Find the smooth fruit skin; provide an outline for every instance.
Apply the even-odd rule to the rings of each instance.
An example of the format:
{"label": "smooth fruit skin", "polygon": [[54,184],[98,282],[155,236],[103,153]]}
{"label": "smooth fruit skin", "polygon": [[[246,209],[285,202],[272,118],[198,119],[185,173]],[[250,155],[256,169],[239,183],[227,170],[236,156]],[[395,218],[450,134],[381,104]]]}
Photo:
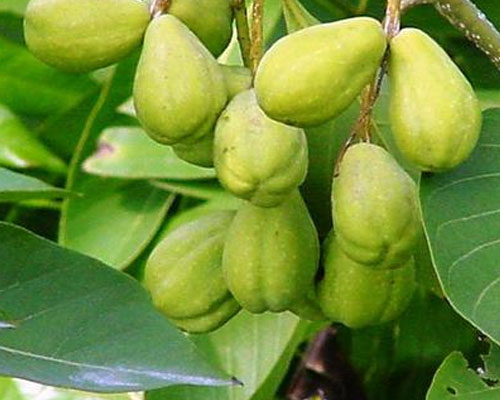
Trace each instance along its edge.
{"label": "smooth fruit skin", "polygon": [[316,231],[305,205],[299,193],[295,191],[286,201],[274,208],[259,208],[248,202],[239,210],[230,227],[225,244],[223,256],[223,268],[224,276],[230,290],[241,306],[251,312],[260,313],[267,311],[279,312],[292,309],[302,304],[312,289],[319,259],[319,244]]}
{"label": "smooth fruit skin", "polygon": [[138,0],[31,0],[26,10],[24,25],[25,40],[28,47],[35,56],[47,64],[67,72],[87,72],[110,65],[120,60],[140,45],[145,31],[150,20],[150,16],[146,4]]}
{"label": "smooth fruit skin", "polygon": [[368,326],[381,324],[397,318],[407,307],[413,295],[416,286],[414,260],[410,258],[398,268],[385,270],[369,268],[350,259],[341,249],[332,234],[327,240],[324,247],[324,262],[325,276],[318,286],[318,295],[320,304],[325,315],[331,320],[342,323],[351,328],[362,328]]}
{"label": "smooth fruit skin", "polygon": [[175,16],[164,15],[154,19],[147,29],[142,53],[137,70],[133,89],[134,103],[139,120],[150,136],[155,140],[164,144],[184,143],[189,144],[196,142],[205,135],[212,132],[217,118],[225,106],[228,98],[223,74],[215,59],[194,34],[181,22]]}
{"label": "smooth fruit skin", "polygon": [[184,224],[170,232],[155,248],[147,262],[144,281],[145,287],[150,291],[155,306],[182,329],[195,333],[205,332],[216,329],[221,326],[235,314],[240,308],[229,291],[224,281],[222,271],[222,254],[224,243],[229,226],[235,215],[235,211],[216,211]]}
{"label": "smooth fruit skin", "polygon": [[396,143],[403,155],[421,170],[434,172],[441,171],[456,167],[470,155],[476,144],[480,133],[482,119],[480,105],[470,84],[443,49],[426,34],[418,29],[407,28],[402,30],[390,43],[390,62],[389,66],[390,88],[390,121]]}
{"label": "smooth fruit skin", "polygon": [[384,149],[373,144],[361,143],[349,148],[341,161],[338,177],[333,179],[332,202],[332,214],[338,241],[344,252],[355,261],[377,268],[391,268],[400,266],[412,253],[417,243],[421,228],[415,183],[397,163],[393,157]]}
{"label": "smooth fruit skin", "polygon": [[274,121],[267,117],[257,104],[254,91],[250,90],[241,93],[233,99],[218,120],[215,132],[214,153],[214,162],[218,178],[223,186],[235,195],[262,207],[274,207],[286,199],[304,180],[307,172],[308,158],[306,135],[302,129],[293,127]]}
{"label": "smooth fruit skin", "polygon": [[248,68],[239,66],[220,64],[224,76],[229,99],[233,98],[238,94],[244,91],[249,90],[252,86],[252,77],[251,72]]}
{"label": "smooth fruit skin", "polygon": [[178,18],[192,30],[212,53],[216,57],[220,55],[228,45],[232,36],[232,28],[233,14],[230,0],[172,0],[168,12]]}
{"label": "smooth fruit skin", "polygon": [[386,39],[380,23],[373,18],[360,17],[310,27],[297,31],[277,41],[265,54],[256,72],[255,85],[258,101],[263,110],[273,119],[292,125],[304,127],[322,124],[342,113],[355,99],[361,91],[373,78],[379,66],[386,47]]}

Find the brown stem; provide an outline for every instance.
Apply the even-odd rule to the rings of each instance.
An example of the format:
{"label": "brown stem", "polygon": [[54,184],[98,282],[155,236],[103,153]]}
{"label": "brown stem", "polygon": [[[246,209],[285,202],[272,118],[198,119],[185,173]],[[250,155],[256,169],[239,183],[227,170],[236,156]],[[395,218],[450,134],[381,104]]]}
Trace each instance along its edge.
{"label": "brown stem", "polygon": [[[371,142],[372,111],[379,96],[382,83],[387,70],[388,57],[389,53],[389,49],[387,49],[382,61],[379,69],[372,83],[365,88],[362,95],[361,108],[358,118],[351,132],[350,137],[344,146],[337,158],[334,171],[334,176],[338,176],[340,163],[350,145],[358,138],[365,142]],[[401,12],[401,0],[387,0],[386,15],[384,21],[384,30],[387,37],[388,41],[398,33],[400,28]]]}
{"label": "brown stem", "polygon": [[249,27],[248,20],[247,9],[245,4],[245,0],[232,0],[231,4],[234,12],[236,24],[237,36],[240,47],[242,57],[243,61],[245,67],[250,68],[252,67],[251,58],[251,43]]}
{"label": "brown stem", "polygon": [[171,0],[154,0],[151,5],[150,8],[150,13],[153,18],[155,18],[167,12],[167,11],[171,4]]}
{"label": "brown stem", "polygon": [[252,72],[254,75],[260,61],[262,57],[264,48],[263,33],[264,5],[264,0],[254,0],[252,11],[252,21],[251,36],[252,40],[251,53],[251,66]]}
{"label": "brown stem", "polygon": [[500,33],[496,27],[490,22],[481,10],[470,0],[402,0],[402,8],[403,12],[414,6],[424,4],[434,4],[435,8],[454,26],[459,30],[482,51],[487,55],[495,66],[500,70]]}

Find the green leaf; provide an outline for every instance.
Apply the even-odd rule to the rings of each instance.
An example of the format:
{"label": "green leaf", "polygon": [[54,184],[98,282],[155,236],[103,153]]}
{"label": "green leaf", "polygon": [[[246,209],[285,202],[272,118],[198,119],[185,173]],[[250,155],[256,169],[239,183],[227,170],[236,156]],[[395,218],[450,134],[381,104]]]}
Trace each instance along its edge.
{"label": "green leaf", "polygon": [[46,65],[34,58],[25,47],[13,43],[0,37],[0,84],[0,102],[6,105],[16,113],[23,113],[37,115],[57,114],[77,104],[88,94],[96,91],[97,87],[96,83],[86,76],[71,75],[60,72]]}
{"label": "green leaf", "polygon": [[203,351],[209,359],[216,361],[220,367],[237,376],[242,381],[244,386],[237,386],[222,388],[199,388],[183,386],[152,392],[147,395],[147,400],[265,400],[272,398],[284,375],[295,350],[304,337],[308,323],[301,321],[290,313],[253,315],[246,312],[241,312],[222,328],[210,334],[194,336],[193,338],[199,349]]}
{"label": "green leaf", "polygon": [[423,174],[420,185],[420,195],[424,221],[433,259],[443,289],[452,306],[466,319],[496,342],[500,344],[500,326],[498,316],[500,312],[500,271],[498,267],[500,256],[500,163],[500,109],[493,109],[484,112],[484,124],[479,144],[470,159],[457,169],[450,172],[439,174]]}
{"label": "green leaf", "polygon": [[481,377],[494,381],[500,380],[500,347],[493,344],[491,344],[489,353],[487,355],[483,355],[482,358],[485,366],[485,370]]}
{"label": "green leaf", "polygon": [[29,0],[3,0],[0,4],[0,12],[9,12],[21,15],[25,14],[24,13],[24,11]]}
{"label": "green leaf", "polygon": [[0,222],[0,258],[2,265],[0,280],[0,308],[19,322],[17,329],[0,330],[0,374],[27,379],[54,386],[69,387],[89,391],[110,392],[140,391],[174,384],[221,385],[230,383],[226,376],[210,365],[196,352],[192,344],[152,307],[149,296],[133,279],[112,269],[98,261],[60,247],[21,228]]}
{"label": "green leaf", "polygon": [[454,399],[467,400],[497,400],[500,396],[500,387],[497,385],[490,386],[477,375],[473,370],[468,368],[467,361],[460,352],[452,352],[444,361],[436,373],[431,386],[426,396],[426,400],[450,400]]}
{"label": "green leaf", "polygon": [[69,192],[49,185],[35,178],[8,170],[9,169],[0,168],[0,202],[13,202],[32,199],[49,198],[58,198],[68,196]]}
{"label": "green leaf", "polygon": [[151,181],[151,184],[156,187],[174,193],[196,198],[208,200],[217,197],[225,195],[227,193],[220,185],[217,180],[195,181],[181,181],[166,180],[162,181]]}
{"label": "green leaf", "polygon": [[66,171],[66,166],[62,160],[56,156],[47,148],[30,132],[27,129],[16,116],[0,104],[0,165],[13,168],[41,168],[50,172],[63,173]]}
{"label": "green leaf", "polygon": [[452,351],[457,349],[472,354],[477,348],[476,331],[465,321],[453,311],[446,301],[435,296],[427,291],[419,290],[415,295],[407,311],[394,323],[366,329],[350,331],[348,350],[350,359],[358,371],[362,372],[363,381],[371,400],[419,400],[423,399],[434,374],[443,359]]}
{"label": "green leaf", "polygon": [[170,146],[161,145],[148,137],[142,128],[132,127],[115,127],[106,129],[100,137],[97,152],[85,161],[83,167],[86,172],[102,176],[133,179],[161,178],[182,180],[189,179],[201,179],[212,178],[216,175],[213,169],[197,167],[182,160],[177,157]]}
{"label": "green leaf", "polygon": [[320,23],[320,21],[310,14],[306,8],[297,0],[281,0],[283,9],[283,12],[288,32],[290,33],[315,25]]}
{"label": "green leaf", "polygon": [[26,400],[19,390],[14,380],[8,378],[4,378],[0,377],[0,398],[3,400]]}
{"label": "green leaf", "polygon": [[64,229],[60,233],[60,243],[66,247],[96,258],[118,269],[123,269],[130,265],[154,237],[175,197],[167,192],[154,187],[143,181],[134,181],[114,180],[92,177],[80,180],[79,191],[83,196],[73,199],[67,213],[67,222]]}

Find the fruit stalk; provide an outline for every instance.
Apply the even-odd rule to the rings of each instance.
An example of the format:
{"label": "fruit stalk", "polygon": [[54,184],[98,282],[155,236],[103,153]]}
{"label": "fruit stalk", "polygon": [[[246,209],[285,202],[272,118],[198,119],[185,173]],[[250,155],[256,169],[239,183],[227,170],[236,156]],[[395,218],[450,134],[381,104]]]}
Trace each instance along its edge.
{"label": "fruit stalk", "polygon": [[158,16],[166,12],[170,6],[171,0],[154,0],[151,5],[150,9],[150,13],[153,18]]}
{"label": "fruit stalk", "polygon": [[[345,144],[337,159],[334,173],[337,177],[339,165],[348,148],[354,141],[357,137],[366,142],[370,143],[370,130],[372,121],[371,117],[374,106],[379,95],[383,79],[387,71],[388,52],[386,51],[379,70],[376,75],[374,81],[368,86],[364,90],[361,101],[361,108],[359,116],[354,126],[349,139]],[[386,13],[384,21],[384,30],[388,39],[389,40],[399,32],[400,27],[402,0],[387,0]]]}
{"label": "fruit stalk", "polygon": [[251,70],[254,75],[261,58],[262,58],[264,45],[263,40],[263,31],[264,9],[264,0],[254,0],[252,10],[252,21],[251,36],[252,40],[251,53],[250,57],[251,59]]}
{"label": "fruit stalk", "polygon": [[251,43],[248,20],[246,5],[244,0],[232,0],[231,4],[234,12],[235,20],[236,24],[237,36],[241,51],[243,62],[245,67],[251,68],[251,60],[250,56],[251,52]]}
{"label": "fruit stalk", "polygon": [[495,66],[500,70],[500,33],[492,23],[487,18],[481,10],[470,0],[402,0],[402,7],[403,11],[420,4],[434,4],[435,8],[454,26],[459,30],[482,51],[487,55]]}

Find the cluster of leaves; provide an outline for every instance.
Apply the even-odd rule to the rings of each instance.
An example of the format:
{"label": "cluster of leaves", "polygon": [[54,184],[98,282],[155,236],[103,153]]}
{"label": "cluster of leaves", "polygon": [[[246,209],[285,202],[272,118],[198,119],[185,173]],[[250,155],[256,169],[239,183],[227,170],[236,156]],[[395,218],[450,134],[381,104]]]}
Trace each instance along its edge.
{"label": "cluster of leaves", "polygon": [[[213,170],[195,167],[177,159],[168,147],[157,145],[141,133],[129,102],[138,53],[114,67],[84,76],[62,74],[46,66],[29,54],[22,41],[22,18],[26,0],[3,0],[0,4],[0,221],[0,271],[0,374],[28,379],[51,385],[103,392],[146,391],[147,400],[215,399],[248,400],[284,398],[285,384],[305,344],[319,328],[288,314],[255,316],[242,312],[218,332],[186,338],[153,309],[146,294],[134,278],[140,279],[145,259],[163,231],[181,222],[187,212],[238,206],[216,183]],[[500,275],[497,262],[500,254],[500,193],[499,184],[500,114],[500,75],[486,58],[441,18],[431,5],[414,8],[404,18],[404,24],[422,27],[443,45],[472,81],[485,108],[485,123],[479,147],[467,163],[449,174],[420,176],[421,205],[432,256],[428,258],[426,242],[422,244],[420,267],[422,285],[407,312],[394,324],[352,332],[339,326],[337,343],[359,375],[368,399],[382,399],[452,399],[456,397],[489,399],[499,395],[500,361]],[[324,165],[331,165],[356,119],[359,107],[355,105],[334,122],[307,132],[312,157],[308,179],[302,189],[322,234],[329,230],[329,205],[331,171],[325,171]],[[323,22],[362,13],[381,18],[386,4],[380,0],[306,0],[301,3]],[[286,33],[280,1],[267,1],[265,12],[265,37],[267,46]],[[375,115],[377,137],[391,148],[386,97],[381,96]],[[1,379],[0,398],[10,400],[27,398],[17,381]],[[486,0],[476,2],[500,26],[500,10]],[[239,53],[234,45],[223,56],[228,63],[239,63]],[[448,302],[436,295],[433,263]],[[337,395],[350,398],[340,378]],[[53,398],[80,398],[81,394],[63,393]],[[230,375],[245,383],[241,387]]]}

